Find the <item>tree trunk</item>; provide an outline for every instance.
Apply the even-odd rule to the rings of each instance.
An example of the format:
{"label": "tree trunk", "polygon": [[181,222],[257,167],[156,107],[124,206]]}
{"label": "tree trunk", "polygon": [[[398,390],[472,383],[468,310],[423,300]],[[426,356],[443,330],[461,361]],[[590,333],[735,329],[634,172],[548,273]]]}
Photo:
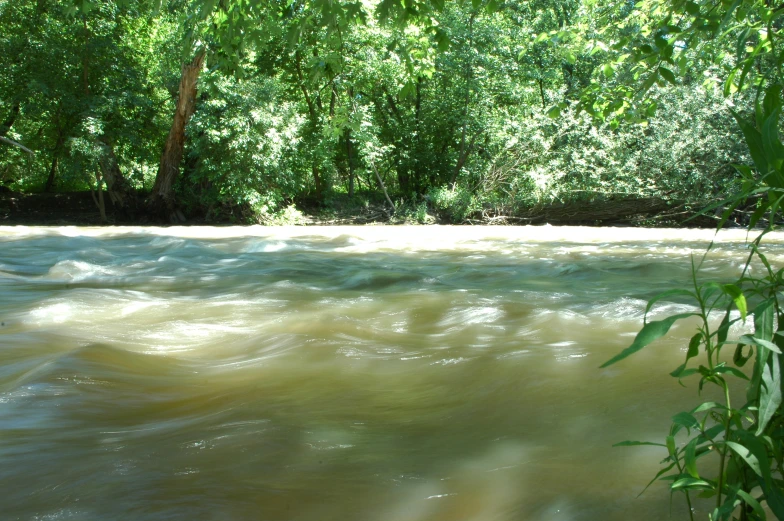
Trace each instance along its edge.
{"label": "tree trunk", "polygon": [[[319,128],[319,121],[317,108],[321,108],[320,99],[316,93],[316,103],[313,98],[315,96],[308,90],[302,70],[301,62],[302,58],[300,52],[295,52],[295,68],[298,84],[307,105],[310,119],[311,130],[315,136]],[[317,197],[321,199],[325,186],[316,157],[314,157],[311,169]]]}
{"label": "tree trunk", "polygon": [[539,209],[532,209],[519,215],[519,217],[532,223],[545,222],[551,224],[567,225],[627,222],[635,216],[652,216],[672,209],[672,203],[658,198],[642,198],[640,199],[628,199],[586,202],[588,201],[552,205]]}
{"label": "tree trunk", "polygon": [[12,108],[11,112],[4,122],[0,126],[0,137],[5,137],[8,133],[12,127],[20,111],[20,105],[18,101]]}
{"label": "tree trunk", "polygon": [[21,144],[15,141],[0,135],[0,142],[6,143],[6,144],[17,147],[31,155],[34,155],[34,152],[28,148]]}
{"label": "tree trunk", "polygon": [[382,190],[387,201],[391,208],[393,214],[396,209],[394,204],[389,196],[385,185],[375,165],[375,163],[371,158],[370,163],[375,174],[377,182],[378,182],[379,186]]}
{"label": "tree trunk", "polygon": [[[450,189],[455,190],[457,178],[465,163],[476,138],[475,134],[467,148],[466,139],[468,123],[469,108],[471,96],[471,83],[473,75],[473,60],[470,56],[465,67],[465,95],[462,118],[463,122],[461,133],[460,148],[457,162],[449,181]],[[469,33],[469,49],[473,48],[473,23],[476,16],[476,12],[472,13],[468,23]]]}
{"label": "tree trunk", "polygon": [[99,140],[103,152],[99,160],[99,164],[103,179],[106,184],[108,194],[115,209],[122,209],[127,207],[131,197],[132,187],[121,171],[111,142],[106,136],[102,136]]}
{"label": "tree trunk", "polygon": [[[96,182],[96,190],[92,189],[91,183],[88,184],[94,202],[99,210],[101,222],[105,224],[107,220],[106,215],[105,200],[103,194],[102,184],[104,180],[101,171],[99,170],[95,173]],[[97,197],[96,195],[96,191],[97,189]]]}
{"label": "tree trunk", "polygon": [[471,139],[470,143],[466,146],[465,126],[464,126],[461,138],[461,144],[457,163],[450,179],[449,183],[451,190],[455,189],[457,179],[468,158],[474,147],[478,134],[475,134]]}
{"label": "tree trunk", "polygon": [[172,125],[162,155],[159,168],[149,201],[155,210],[169,215],[170,219],[181,220],[181,214],[175,211],[175,203],[173,191],[173,186],[178,176],[184,152],[185,140],[185,128],[194,112],[197,93],[197,84],[205,56],[203,51],[195,57],[191,63],[183,65],[181,71],[181,79],[179,87],[179,95]]}
{"label": "tree trunk", "polygon": [[[347,126],[345,130],[346,148],[348,165],[349,185],[349,197],[354,197],[354,171],[353,150],[353,146],[351,138],[351,129]],[[353,107],[354,93],[353,86],[348,89],[351,106]]]}
{"label": "tree trunk", "polygon": [[345,138],[346,142],[346,146],[348,166],[349,188],[349,197],[354,197],[354,176],[353,153],[353,148],[351,138],[351,130],[347,127]]}
{"label": "tree trunk", "polygon": [[63,129],[58,128],[58,137],[53,152],[53,158],[49,174],[44,188],[44,192],[49,193],[54,188],[60,153],[65,141],[65,134]]}

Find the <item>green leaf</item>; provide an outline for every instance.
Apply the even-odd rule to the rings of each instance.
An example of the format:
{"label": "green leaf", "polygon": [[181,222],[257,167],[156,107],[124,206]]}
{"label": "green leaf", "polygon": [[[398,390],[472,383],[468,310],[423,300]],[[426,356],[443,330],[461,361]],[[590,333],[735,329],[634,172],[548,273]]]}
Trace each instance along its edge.
{"label": "green leaf", "polygon": [[711,441],[715,440],[716,436],[723,433],[725,429],[723,425],[717,424],[707,429],[698,436],[699,443],[706,441]]}
{"label": "green leaf", "polygon": [[761,133],[763,148],[768,164],[774,167],[777,171],[781,169],[782,162],[784,159],[784,147],[779,139],[778,130],[780,109],[776,109],[773,113],[768,116],[763,125]]}
{"label": "green leaf", "polygon": [[725,444],[742,459],[758,476],[762,477],[763,475],[758,458],[749,449],[738,443],[730,441],[726,441]]}
{"label": "green leaf", "polygon": [[673,424],[685,427],[688,429],[699,427],[699,423],[695,417],[691,413],[685,412],[680,412],[672,417]]}
{"label": "green leaf", "polygon": [[732,70],[732,72],[728,76],[724,84],[724,96],[727,97],[736,92],[738,89],[734,82],[735,76],[738,71],[738,68]]}
{"label": "green leaf", "polygon": [[[739,444],[728,440],[727,444],[733,451],[737,453],[762,480],[763,489],[766,483],[770,485],[771,479],[771,470],[767,450],[760,438],[746,430],[742,429],[735,431]],[[738,451],[738,447],[730,446],[731,442],[742,447],[742,454]]]}
{"label": "green leaf", "polygon": [[[772,226],[778,219],[777,215],[781,204],[784,200],[784,194],[771,205],[770,209],[769,222],[769,226]],[[757,252],[760,257],[765,257],[761,253]],[[769,192],[769,195],[772,195],[773,192]]]}
{"label": "green leaf", "polygon": [[782,106],[781,101],[781,92],[782,86],[778,84],[773,84],[766,90],[762,106],[763,115],[769,115],[781,110]]}
{"label": "green leaf", "polygon": [[739,343],[737,346],[733,356],[733,363],[739,367],[743,367],[749,359],[754,355],[754,351],[751,347],[749,350],[749,355],[744,355],[742,350],[746,347],[750,347],[745,344]]}
{"label": "green leaf", "polygon": [[659,66],[659,73],[663,78],[669,82],[674,85],[678,85],[677,84],[674,73],[670,70],[664,67]]}
{"label": "green leaf", "polygon": [[678,479],[669,487],[673,490],[688,489],[709,489],[714,488],[712,484],[704,480],[690,477]]}
{"label": "green leaf", "polygon": [[558,119],[561,115],[561,110],[560,106],[557,105],[552,107],[547,111],[547,116],[551,118],[552,119]]}
{"label": "green leaf", "polygon": [[747,313],[747,305],[745,297],[741,289],[737,286],[733,284],[728,284],[721,286],[724,293],[731,297],[736,306],[736,307],[741,314],[741,318],[745,320]]}
{"label": "green leaf", "polygon": [[400,90],[399,95],[401,99],[405,99],[413,95],[415,88],[413,82],[409,80],[404,85]]}
{"label": "green leaf", "polygon": [[743,500],[745,503],[751,507],[760,520],[765,521],[767,518],[764,510],[756,499],[755,500],[752,496],[742,489],[738,489],[736,492]]}
{"label": "green leaf", "polygon": [[699,347],[701,343],[702,337],[702,333],[694,334],[690,340],[687,352],[687,360],[696,357],[699,353]]}
{"label": "green leaf", "polygon": [[687,1],[685,5],[685,9],[687,13],[693,16],[698,16],[700,13],[700,6],[692,1]]}
{"label": "green leaf", "polygon": [[666,437],[666,446],[668,450],[669,455],[674,459],[675,459],[676,451],[675,443],[673,434]]}
{"label": "green leaf", "polygon": [[754,125],[750,124],[737,113],[735,111],[731,111],[734,117],[741,128],[752,159],[758,171],[763,175],[768,174],[769,168],[763,146],[761,134]]}
{"label": "green leaf", "polygon": [[772,342],[765,340],[756,338],[749,335],[742,335],[739,340],[746,344],[750,344],[754,345],[761,346],[772,351],[776,353],[781,354],[781,350],[777,345]]}
{"label": "green leaf", "polygon": [[450,39],[448,35],[444,30],[440,28],[436,28],[435,32],[434,37],[437,43],[439,51],[444,52],[449,50],[450,44]]}
{"label": "green leaf", "polygon": [[724,365],[720,365],[713,368],[713,374],[731,374],[737,377],[748,381],[749,379],[747,375],[739,370],[733,367]]}
{"label": "green leaf", "polygon": [[751,32],[751,28],[747,27],[739,33],[738,37],[736,41],[736,47],[735,51],[736,55],[736,62],[739,63],[742,61],[745,54],[746,43],[750,36]]}
{"label": "green leaf", "polygon": [[659,74],[658,70],[654,70],[643,83],[640,89],[640,93],[637,95],[644,95],[653,85],[658,80]]}
{"label": "green leaf", "polygon": [[769,207],[769,202],[764,200],[760,200],[757,205],[759,205],[750,218],[748,227],[751,229],[755,227],[759,221],[766,213]]}
{"label": "green leaf", "polygon": [[206,19],[214,10],[218,0],[202,0],[201,7],[201,17]]}
{"label": "green leaf", "polygon": [[613,447],[630,446],[655,446],[666,447],[665,444],[650,442],[632,441],[623,441],[612,445]]}
{"label": "green leaf", "polygon": [[631,345],[609,360],[600,366],[602,368],[612,365],[638,351],[666,334],[674,323],[678,320],[696,315],[696,313],[685,313],[671,316],[659,321],[655,321],[645,324]]}
{"label": "green leaf", "polygon": [[758,415],[758,427],[756,433],[758,436],[762,433],[781,405],[782,401],[781,374],[779,356],[774,354],[768,358],[762,369],[762,376],[760,390],[760,401]]}
{"label": "green leaf", "polygon": [[757,305],[754,310],[754,319],[755,331],[754,338],[771,341],[773,337],[774,331],[774,299],[769,299]]}
{"label": "green leaf", "polygon": [[685,469],[692,477],[696,478],[700,478],[696,465],[696,456],[697,438],[693,438],[685,447],[684,456],[684,465]]}
{"label": "green leaf", "polygon": [[731,306],[728,306],[723,317],[719,327],[716,331],[717,339],[719,346],[722,346],[726,342],[730,327],[734,320],[731,323],[730,319],[731,311]]}
{"label": "green leaf", "polygon": [[784,496],[779,486],[770,486],[764,485],[763,489],[768,507],[772,510],[777,519],[784,520]]}
{"label": "green leaf", "polygon": [[749,180],[753,180],[754,178],[753,171],[749,166],[745,165],[733,164],[732,166],[739,172],[744,179]]}
{"label": "green leaf", "polygon": [[691,412],[692,415],[704,411],[718,408],[719,409],[726,409],[726,406],[723,405],[716,402],[705,402],[694,408]]}
{"label": "green leaf", "polygon": [[699,353],[699,347],[701,343],[702,339],[702,333],[698,333],[693,335],[689,343],[689,346],[687,352],[686,361],[673,371],[669,374],[674,377],[679,378],[683,375],[686,369],[689,359],[696,357]]}

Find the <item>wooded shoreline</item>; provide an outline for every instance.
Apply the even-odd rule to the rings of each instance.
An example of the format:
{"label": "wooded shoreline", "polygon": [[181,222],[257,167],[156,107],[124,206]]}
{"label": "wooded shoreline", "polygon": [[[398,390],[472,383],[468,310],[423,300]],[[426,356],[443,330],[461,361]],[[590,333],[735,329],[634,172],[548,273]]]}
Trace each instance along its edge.
{"label": "wooded shoreline", "polygon": [[[542,205],[514,212],[500,212],[491,208],[476,213],[461,221],[455,221],[423,200],[417,216],[410,206],[403,204],[393,212],[387,204],[367,203],[363,205],[342,201],[328,208],[303,202],[293,204],[297,217],[292,219],[267,222],[253,220],[252,214],[241,207],[223,208],[207,216],[203,211],[184,214],[184,221],[175,223],[162,221],[154,214],[145,213],[146,198],[140,194],[133,199],[134,204],[121,210],[112,205],[110,198],[105,198],[105,221],[99,212],[98,195],[90,192],[40,193],[0,192],[0,225],[57,225],[174,224],[183,225],[225,224],[244,225],[248,224],[341,225],[455,224],[474,225],[567,225],[713,228],[719,219],[712,211],[707,215],[699,215],[699,208],[681,202],[655,198],[634,198],[571,202]],[[736,211],[729,223],[743,224],[744,212]],[[422,212],[426,204],[426,214]]]}

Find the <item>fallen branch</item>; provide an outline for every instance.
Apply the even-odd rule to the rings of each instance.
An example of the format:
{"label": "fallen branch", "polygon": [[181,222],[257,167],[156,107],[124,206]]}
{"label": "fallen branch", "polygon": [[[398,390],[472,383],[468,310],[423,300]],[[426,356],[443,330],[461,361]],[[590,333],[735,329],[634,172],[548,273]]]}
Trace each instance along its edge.
{"label": "fallen branch", "polygon": [[375,163],[371,158],[370,162],[373,170],[375,174],[377,180],[384,194],[387,201],[390,205],[394,215],[396,209],[394,204],[389,196],[385,185],[375,165]]}
{"label": "fallen branch", "polygon": [[31,155],[34,155],[34,152],[21,144],[15,141],[5,137],[1,136],[0,137],[0,141],[19,148]]}

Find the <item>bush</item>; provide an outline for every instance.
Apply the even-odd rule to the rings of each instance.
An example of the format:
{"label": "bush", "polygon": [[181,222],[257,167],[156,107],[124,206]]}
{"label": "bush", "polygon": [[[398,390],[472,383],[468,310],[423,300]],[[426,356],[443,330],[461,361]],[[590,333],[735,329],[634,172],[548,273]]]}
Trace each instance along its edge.
{"label": "bush", "polygon": [[466,189],[457,185],[451,189],[446,186],[432,189],[428,192],[427,197],[431,202],[440,217],[454,223],[459,223],[480,212],[482,208],[480,201],[470,192]]}

